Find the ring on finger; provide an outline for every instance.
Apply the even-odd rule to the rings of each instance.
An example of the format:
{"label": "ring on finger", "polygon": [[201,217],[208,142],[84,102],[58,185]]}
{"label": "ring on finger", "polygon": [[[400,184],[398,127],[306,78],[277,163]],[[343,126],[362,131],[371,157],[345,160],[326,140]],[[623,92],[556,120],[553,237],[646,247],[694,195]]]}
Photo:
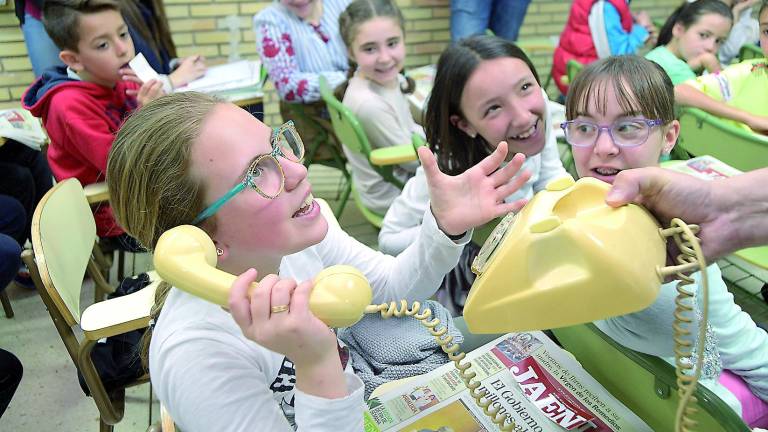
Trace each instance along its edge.
{"label": "ring on finger", "polygon": [[282,305],[272,306],[271,309],[271,313],[275,314],[276,313],[280,313],[285,312],[289,310],[289,305],[285,304],[286,305]]}

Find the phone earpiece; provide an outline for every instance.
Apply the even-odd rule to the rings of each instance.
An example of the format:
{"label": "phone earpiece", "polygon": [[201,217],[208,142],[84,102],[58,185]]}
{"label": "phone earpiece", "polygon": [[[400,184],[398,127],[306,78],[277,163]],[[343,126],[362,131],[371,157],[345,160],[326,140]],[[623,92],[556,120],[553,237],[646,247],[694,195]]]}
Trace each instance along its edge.
{"label": "phone earpiece", "polygon": [[[184,291],[219,305],[226,307],[230,288],[236,277],[215,267],[217,262],[215,245],[207,234],[199,228],[191,225],[182,225],[167,231],[160,237],[154,251],[154,265],[157,272],[163,280]],[[331,327],[348,327],[357,322],[363,315],[372,298],[372,290],[365,276],[352,266],[340,265],[330,267],[320,272],[315,278],[315,285],[309,301],[313,314]]]}

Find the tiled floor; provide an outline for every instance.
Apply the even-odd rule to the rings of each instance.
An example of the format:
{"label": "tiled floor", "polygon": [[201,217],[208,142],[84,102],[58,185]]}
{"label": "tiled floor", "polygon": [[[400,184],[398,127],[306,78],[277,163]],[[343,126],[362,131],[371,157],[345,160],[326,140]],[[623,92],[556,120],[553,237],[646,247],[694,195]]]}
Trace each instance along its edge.
{"label": "tiled floor", "polygon": [[[98,431],[98,413],[92,400],[84,396],[78,385],[75,369],[37,293],[11,285],[8,290],[16,316],[12,319],[0,318],[0,346],[14,353],[21,359],[25,369],[23,380],[8,410],[0,421],[0,431],[78,431]],[[759,296],[759,289],[768,279],[768,275],[752,270],[743,271],[744,264],[721,261],[721,266],[726,277],[738,303],[759,322],[768,324],[768,307]],[[148,385],[133,388],[128,392],[125,419],[114,429],[119,432],[140,432],[146,429],[148,422]],[[364,219],[351,200],[347,205],[340,219],[341,225],[351,234],[366,244],[375,247],[377,242],[377,231]],[[340,180],[335,170],[313,166],[310,175],[315,196],[325,198],[334,207]],[[92,296],[91,284],[86,282],[83,297],[84,305]],[[155,402],[152,418],[157,419],[158,407]],[[761,279],[750,276],[747,271],[756,272]]]}

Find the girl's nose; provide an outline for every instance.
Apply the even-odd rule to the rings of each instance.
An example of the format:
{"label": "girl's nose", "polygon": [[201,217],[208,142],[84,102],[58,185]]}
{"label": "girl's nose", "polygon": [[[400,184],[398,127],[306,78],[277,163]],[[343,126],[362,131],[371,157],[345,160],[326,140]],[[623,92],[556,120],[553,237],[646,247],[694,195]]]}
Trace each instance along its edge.
{"label": "girl's nose", "polygon": [[620,149],[614,142],[611,136],[607,130],[601,129],[594,145],[594,150],[595,154],[602,157],[609,156],[613,156],[619,153]]}
{"label": "girl's nose", "polygon": [[292,190],[298,186],[303,180],[307,178],[308,172],[307,168],[301,163],[292,161],[282,157],[277,157],[283,169],[285,177],[285,183],[284,188],[288,191]]}

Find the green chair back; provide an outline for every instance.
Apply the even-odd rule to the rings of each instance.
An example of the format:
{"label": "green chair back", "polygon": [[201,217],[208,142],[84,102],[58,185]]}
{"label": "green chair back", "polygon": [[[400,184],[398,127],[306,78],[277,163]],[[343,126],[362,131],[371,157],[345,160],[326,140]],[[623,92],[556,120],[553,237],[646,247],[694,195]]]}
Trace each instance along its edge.
{"label": "green chair back", "polygon": [[[615,397],[642,419],[656,432],[673,431],[678,400],[675,370],[672,366],[659,358],[630,350],[620,345],[603,333],[592,324],[583,324],[552,330],[557,339],[567,351],[571,352],[588,372]],[[699,424],[692,430],[701,431],[748,432],[750,428],[741,420],[740,416],[709,390],[699,385],[695,393],[698,411],[694,418]]]}
{"label": "green chair back", "polygon": [[761,58],[765,57],[765,55],[760,47],[756,45],[752,44],[745,44],[740,48],[739,53],[739,62],[751,59]]}
{"label": "green chair back", "polygon": [[[359,121],[353,113],[336,98],[325,77],[320,76],[320,92],[329,112],[334,132],[342,145],[354,152],[363,155],[370,162],[372,150],[367,137]],[[353,183],[352,192],[355,203],[365,218],[372,224],[378,228],[382,225],[384,215],[373,211],[365,207],[362,203]],[[388,182],[402,189],[405,184],[393,175],[393,166],[382,166],[371,163],[371,167]]]}
{"label": "green chair back", "polygon": [[678,145],[687,152],[695,156],[710,155],[731,166],[743,171],[750,171],[768,166],[768,137],[750,132],[727,121],[695,108],[685,107],[680,110],[679,119],[681,127]]}

